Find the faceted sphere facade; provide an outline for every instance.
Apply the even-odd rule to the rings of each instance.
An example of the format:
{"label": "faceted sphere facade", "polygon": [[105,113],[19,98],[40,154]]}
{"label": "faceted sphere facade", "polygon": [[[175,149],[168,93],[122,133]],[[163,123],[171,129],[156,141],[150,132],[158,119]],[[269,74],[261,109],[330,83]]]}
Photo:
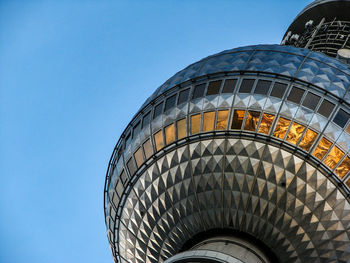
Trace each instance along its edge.
{"label": "faceted sphere facade", "polygon": [[286,46],[270,45],[258,45],[229,50],[206,58],[177,73],[158,89],[146,102],[127,127],[117,144],[110,161],[105,188],[105,212],[110,244],[116,262],[163,262],[181,251],[186,242],[199,233],[214,229],[229,229],[246,233],[255,237],[268,246],[281,262],[348,262],[350,258],[350,207],[349,203],[350,137],[349,133],[350,71],[347,66],[322,54]]}

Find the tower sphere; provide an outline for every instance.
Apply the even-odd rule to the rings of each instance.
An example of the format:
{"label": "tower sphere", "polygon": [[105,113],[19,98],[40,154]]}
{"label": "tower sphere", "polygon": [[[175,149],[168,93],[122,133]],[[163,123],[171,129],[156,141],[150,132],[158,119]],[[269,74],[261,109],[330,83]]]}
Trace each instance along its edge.
{"label": "tower sphere", "polygon": [[[115,262],[163,262],[167,263],[194,262],[245,262],[350,262],[350,190],[350,69],[348,65],[323,53],[296,47],[286,38],[284,45],[259,45],[242,47],[224,51],[200,60],[177,73],[163,84],[149,97],[124,131],[117,144],[110,160],[105,183],[105,214],[108,237]],[[315,1],[314,5],[338,1]]]}

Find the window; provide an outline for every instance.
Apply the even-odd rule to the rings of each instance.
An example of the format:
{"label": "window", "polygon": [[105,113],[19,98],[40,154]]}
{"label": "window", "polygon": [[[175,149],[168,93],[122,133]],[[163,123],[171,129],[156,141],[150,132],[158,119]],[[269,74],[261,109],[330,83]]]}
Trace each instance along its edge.
{"label": "window", "polygon": [[166,111],[174,107],[176,103],[176,94],[168,98],[167,99],[165,105],[165,111]]}
{"label": "window", "polygon": [[158,131],[158,132],[154,134],[154,138],[156,149],[157,151],[161,150],[164,146],[164,142],[162,130]]}
{"label": "window", "polygon": [[350,115],[346,112],[344,110],[340,109],[337,114],[333,120],[333,122],[340,126],[342,128],[344,127],[348,120]]}
{"label": "window", "polygon": [[275,82],[275,83],[270,95],[271,96],[279,98],[282,98],[283,97],[285,92],[287,88],[287,84],[279,83],[280,82]]}
{"label": "window", "polygon": [[244,110],[235,110],[232,118],[232,122],[231,129],[241,129],[242,125],[245,112]]}
{"label": "window", "polygon": [[319,113],[325,117],[328,118],[333,110],[335,105],[327,100],[324,99],[322,103],[321,104],[321,105],[318,110],[318,114]]}
{"label": "window", "polygon": [[195,86],[192,99],[196,99],[204,96],[204,93],[206,85],[205,83],[201,84]]}
{"label": "window", "polygon": [[142,123],[142,128],[143,128],[150,123],[150,120],[151,112],[148,112],[148,113],[144,115]]}
{"label": "window", "polygon": [[125,149],[128,148],[129,144],[130,146],[131,138],[131,133],[130,133],[126,136],[125,143]]}
{"label": "window", "polygon": [[140,167],[144,161],[143,156],[142,149],[141,147],[134,153],[134,157],[136,161],[137,167]]}
{"label": "window", "polygon": [[186,128],[186,117],[185,119],[179,120],[177,122],[177,138],[178,140],[183,138],[186,137],[187,133]]}
{"label": "window", "polygon": [[287,119],[280,117],[274,132],[273,135],[273,136],[283,140],[288,129],[289,125],[291,121]]}
{"label": "window", "polygon": [[267,113],[263,114],[261,122],[259,128],[259,133],[268,134],[272,125],[273,121],[275,116],[270,114],[265,114]]}
{"label": "window", "polygon": [[296,145],[299,140],[302,136],[305,129],[305,126],[302,125],[295,122],[293,122],[291,126],[287,135],[286,141],[295,145]]}
{"label": "window", "polygon": [[237,82],[237,79],[228,79],[226,80],[225,81],[224,86],[222,92],[223,93],[233,93],[234,90]]}
{"label": "window", "polygon": [[132,158],[131,157],[127,163],[127,165],[130,175],[132,175],[136,172],[136,168],[134,162]]}
{"label": "window", "polygon": [[195,115],[191,116],[191,135],[196,134],[200,132],[200,120],[201,122],[200,116],[201,118],[200,114]]}
{"label": "window", "polygon": [[153,150],[152,145],[150,140],[149,139],[144,143],[143,144],[143,148],[145,155],[146,159],[148,159],[152,156],[153,152]]}
{"label": "window", "polygon": [[309,129],[308,128],[304,136],[299,145],[299,147],[306,151],[309,151],[315,140],[317,136],[317,133]]}
{"label": "window", "polygon": [[334,169],[338,162],[342,159],[344,155],[343,151],[341,151],[338,147],[334,146],[331,150],[328,155],[325,159],[324,162],[329,168]]}
{"label": "window", "polygon": [[343,178],[350,170],[350,159],[347,155],[335,171],[336,174],[341,178]]}
{"label": "window", "polygon": [[185,89],[187,90],[184,90],[179,93],[178,104],[178,105],[188,101],[189,93],[190,93],[190,89]]}
{"label": "window", "polygon": [[319,102],[320,98],[320,97],[314,94],[309,92],[306,96],[302,104],[304,106],[312,110],[316,110],[315,109],[317,106]]}
{"label": "window", "polygon": [[176,125],[172,124],[166,127],[165,128],[165,135],[166,143],[167,145],[175,141],[175,126]]}
{"label": "window", "polygon": [[205,112],[203,115],[203,126],[202,130],[203,132],[210,131],[214,130],[215,114],[215,112],[213,111],[211,112]]}
{"label": "window", "polygon": [[256,86],[254,93],[257,94],[267,95],[267,94],[272,82],[271,81],[263,80],[259,80]]}
{"label": "window", "polygon": [[241,84],[239,92],[242,93],[250,93],[253,87],[255,80],[253,79],[243,79]]}
{"label": "window", "polygon": [[323,137],[320,141],[313,154],[314,156],[320,160],[323,158],[328,151],[332,144],[330,141]]}
{"label": "window", "polygon": [[287,99],[288,100],[295,103],[299,104],[304,93],[304,90],[296,87],[293,87]]}
{"label": "window", "polygon": [[154,108],[154,112],[153,119],[154,119],[161,115],[163,110],[163,102],[159,104]]}
{"label": "window", "polygon": [[248,111],[248,112],[246,120],[244,129],[250,131],[256,131],[256,129],[258,125],[260,117],[260,112],[254,111]]}
{"label": "window", "polygon": [[134,126],[133,133],[133,138],[135,138],[139,133],[141,129],[141,121],[140,121]]}
{"label": "window", "polygon": [[217,116],[216,130],[225,130],[227,126],[227,122],[228,116],[229,111],[227,110],[219,110]]}
{"label": "window", "polygon": [[219,80],[217,81],[213,81],[209,82],[209,84],[207,92],[206,96],[207,95],[214,95],[219,93],[222,81],[223,80]]}

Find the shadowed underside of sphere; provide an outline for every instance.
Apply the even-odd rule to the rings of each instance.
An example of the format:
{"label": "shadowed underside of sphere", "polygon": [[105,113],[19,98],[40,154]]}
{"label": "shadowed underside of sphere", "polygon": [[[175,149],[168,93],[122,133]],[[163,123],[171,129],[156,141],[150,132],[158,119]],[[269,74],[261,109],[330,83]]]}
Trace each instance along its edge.
{"label": "shadowed underside of sphere", "polygon": [[[173,76],[150,97],[131,121],[118,142],[110,161],[105,190],[105,211],[108,236],[115,260],[121,262],[186,262],[186,257],[200,258],[206,248],[198,252],[196,245],[187,248],[186,243],[198,235],[218,229],[234,233],[244,233],[255,238],[264,245],[259,248],[263,251],[269,251],[266,262],[274,262],[269,254],[281,262],[348,262],[350,258],[349,230],[350,226],[349,186],[350,155],[349,101],[350,71],[347,66],[322,54],[287,46],[259,45],[229,50],[209,57],[191,65]],[[227,256],[224,262],[251,262],[222,251],[215,251]]]}

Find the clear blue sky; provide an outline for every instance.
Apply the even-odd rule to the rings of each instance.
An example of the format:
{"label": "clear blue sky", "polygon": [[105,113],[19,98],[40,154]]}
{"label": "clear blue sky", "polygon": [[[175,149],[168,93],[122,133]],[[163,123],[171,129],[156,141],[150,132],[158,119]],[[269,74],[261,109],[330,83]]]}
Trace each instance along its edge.
{"label": "clear blue sky", "polygon": [[0,0],[0,224],[0,263],[7,263],[88,263],[92,262],[113,263],[107,240],[103,214],[103,187],[108,161],[115,144],[124,128],[148,96],[160,85],[182,68],[202,58],[223,50],[245,45],[265,43],[279,43],[286,29],[296,15],[311,0],[165,0],[124,0],[104,1],[80,0],[34,1]]}

